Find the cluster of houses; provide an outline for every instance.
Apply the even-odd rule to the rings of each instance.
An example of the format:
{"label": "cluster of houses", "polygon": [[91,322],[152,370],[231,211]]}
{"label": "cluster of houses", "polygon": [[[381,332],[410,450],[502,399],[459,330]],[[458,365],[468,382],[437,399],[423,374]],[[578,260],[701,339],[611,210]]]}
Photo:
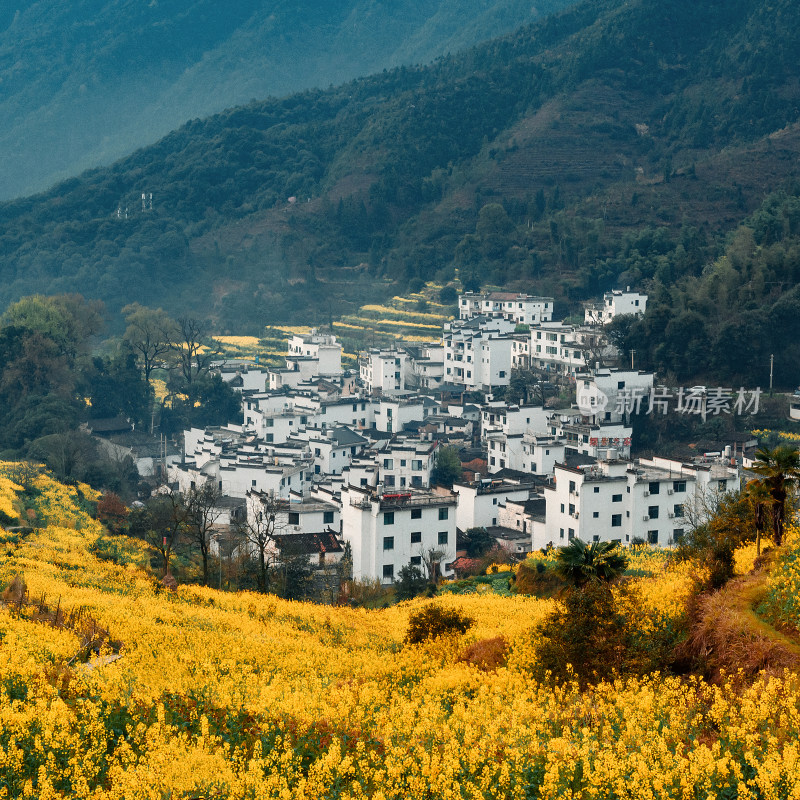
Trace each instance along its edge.
{"label": "cluster of houses", "polygon": [[[183,490],[211,483],[227,498],[225,507],[253,522],[271,514],[276,554],[289,543],[324,569],[337,562],[349,544],[353,577],[391,583],[408,564],[451,577],[459,566],[459,533],[481,526],[513,556],[564,544],[576,536],[586,541],[648,542],[666,548],[681,540],[701,497],[738,486],[738,460],[722,451],[710,457],[680,461],[662,458],[630,459],[633,430],[626,398],[645,395],[654,388],[654,374],[598,364],[597,353],[611,354],[601,327],[619,314],[644,313],[647,297],[638,293],[615,291],[587,309],[583,326],[553,321],[553,298],[505,292],[460,295],[459,318],[445,325],[440,341],[371,350],[361,355],[357,374],[342,368],[342,348],[333,335],[316,331],[290,338],[284,369],[262,370],[240,364],[222,363],[217,369],[242,395],[242,424],[185,432],[183,452],[169,459],[169,480]],[[534,370],[544,384],[552,377],[574,386],[577,402],[562,408],[554,397],[544,406],[507,403],[498,389],[508,386],[514,369]],[[465,470],[450,490],[432,484],[437,453],[443,446],[457,447]]]}

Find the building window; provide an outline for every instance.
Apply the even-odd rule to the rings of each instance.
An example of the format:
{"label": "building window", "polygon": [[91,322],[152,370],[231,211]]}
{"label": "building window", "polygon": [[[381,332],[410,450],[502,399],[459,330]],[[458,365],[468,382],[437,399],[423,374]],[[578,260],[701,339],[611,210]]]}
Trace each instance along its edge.
{"label": "building window", "polygon": [[293,525],[299,525],[299,512],[288,512],[288,524]]}
{"label": "building window", "polygon": [[391,581],[393,580],[394,571],[393,564],[387,564],[383,566],[383,579]]}
{"label": "building window", "polygon": [[684,534],[684,530],[681,528],[677,528],[673,530],[673,541],[677,543],[681,542],[683,538]]}
{"label": "building window", "polygon": [[612,496],[612,502],[622,502],[622,494],[615,494],[613,495]]}
{"label": "building window", "polygon": [[659,506],[648,506],[648,516],[652,519],[657,519],[659,515]]}
{"label": "building window", "polygon": [[393,525],[395,520],[394,517],[395,517],[394,512],[385,512],[384,515],[384,525]]}
{"label": "building window", "polygon": [[393,469],[393,459],[387,459],[389,458],[383,460],[383,465],[385,469]]}
{"label": "building window", "polygon": [[446,545],[448,542],[448,531],[440,531],[438,534],[438,545]]}
{"label": "building window", "polygon": [[595,486],[593,489],[594,494],[595,493],[599,493],[599,487]]}
{"label": "building window", "polygon": [[383,538],[383,550],[385,551],[394,549],[394,536],[387,536]]}
{"label": "building window", "polygon": [[570,480],[572,481],[569,481],[569,491],[570,493],[574,493],[576,488],[576,484],[575,481]]}
{"label": "building window", "polygon": [[560,512],[563,513],[565,512],[565,506],[562,502],[562,504],[560,504]]}
{"label": "building window", "polygon": [[334,521],[334,511],[324,511],[323,514],[323,524],[332,524]]}
{"label": "building window", "polygon": [[611,518],[611,527],[622,527],[622,514],[614,514]]}
{"label": "building window", "polygon": [[[251,486],[256,488],[257,482],[254,478],[251,482]],[[193,481],[191,485],[193,489],[195,485]]]}
{"label": "building window", "polygon": [[649,482],[648,489],[650,494],[653,495],[659,494],[660,488],[660,483],[656,481],[657,482]]}
{"label": "building window", "polygon": [[411,519],[421,519],[422,515],[422,509],[418,508],[414,509],[411,509]]}
{"label": "building window", "polygon": [[649,530],[647,533],[648,543],[656,545],[658,544],[658,530]]}
{"label": "building window", "polygon": [[411,544],[420,544],[422,540],[421,537],[421,532],[411,532],[410,536],[411,538]]}
{"label": "building window", "polygon": [[570,528],[568,530],[568,538],[570,541],[574,538],[575,534],[574,529]]}
{"label": "building window", "polygon": [[572,515],[575,513],[575,505],[571,503],[569,505],[569,514]]}
{"label": "building window", "polygon": [[412,566],[421,566],[422,560],[421,556],[413,556],[410,558],[410,562]]}
{"label": "building window", "polygon": [[395,487],[395,475],[384,475],[384,482],[387,487]]}
{"label": "building window", "polygon": [[422,460],[412,460],[411,465],[411,469],[414,471],[421,471],[422,469]]}
{"label": "building window", "polygon": [[673,481],[673,491],[677,493],[678,492],[686,492],[686,481]]}
{"label": "building window", "polygon": [[447,520],[449,516],[449,509],[447,508],[440,508],[438,514],[438,519],[441,520]]}
{"label": "building window", "polygon": [[684,504],[675,504],[673,508],[673,512],[675,517],[684,517]]}
{"label": "building window", "polygon": [[560,539],[564,539],[564,530],[562,527],[560,530],[559,537]]}
{"label": "building window", "polygon": [[595,511],[592,516],[594,517],[592,518],[599,518],[599,512]]}

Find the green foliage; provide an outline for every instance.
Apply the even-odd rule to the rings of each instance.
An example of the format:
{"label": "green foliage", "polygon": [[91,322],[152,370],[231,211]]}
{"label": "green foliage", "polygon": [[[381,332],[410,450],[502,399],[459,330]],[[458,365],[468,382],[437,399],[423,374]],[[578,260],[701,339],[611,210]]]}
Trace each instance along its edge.
{"label": "green foliage", "polygon": [[628,561],[617,542],[593,542],[588,545],[578,538],[574,538],[567,546],[558,548],[557,552],[555,570],[560,577],[573,586],[580,587],[590,583],[609,583],[621,575],[626,569]]}
{"label": "green foliage", "polygon": [[449,609],[437,604],[431,604],[410,616],[406,639],[409,644],[417,644],[443,636],[465,633],[473,623],[473,620],[455,609]]}
{"label": "green foliage", "polygon": [[[222,328],[258,334],[267,322],[327,322],[329,301],[344,310],[420,279],[458,275],[465,289],[491,283],[548,292],[569,305],[618,284],[653,284],[653,310],[629,344],[647,364],[669,363],[678,376],[710,367],[722,374],[754,374],[779,325],[796,319],[796,246],[785,237],[797,220],[791,203],[752,220],[754,251],[745,236],[732,243],[727,263],[718,262],[729,227],[750,212],[765,190],[798,174],[791,152],[799,97],[795,77],[800,11],[794,2],[676,2],[666,26],[660,5],[640,0],[625,5],[601,0],[576,4],[544,22],[424,67],[400,68],[336,88],[258,102],[187,124],[155,145],[33,198],[0,206],[1,304],[42,289],[90,292],[116,309],[135,297],[171,312],[208,308]],[[140,212],[141,191],[156,191],[155,208]],[[788,381],[794,352],[777,374]],[[738,185],[731,189],[728,170],[735,162]],[[785,139],[758,140],[783,128]],[[129,218],[116,218],[119,206],[130,209]],[[70,36],[88,27],[64,25]],[[769,310],[769,325],[758,317],[764,307]]]}
{"label": "green foliage", "polygon": [[459,546],[464,548],[468,557],[473,558],[479,558],[484,555],[495,546],[495,540],[488,532],[485,527],[470,528],[463,532],[459,542]]}
{"label": "green foliage", "polygon": [[434,466],[431,475],[431,479],[432,483],[438,484],[451,487],[453,483],[461,476],[462,470],[458,449],[452,446],[442,446],[437,449]]}
{"label": "green foliage", "polygon": [[415,566],[408,564],[401,568],[398,574],[398,578],[395,582],[395,596],[398,601],[409,600],[425,592],[428,585],[427,579],[421,570]]}

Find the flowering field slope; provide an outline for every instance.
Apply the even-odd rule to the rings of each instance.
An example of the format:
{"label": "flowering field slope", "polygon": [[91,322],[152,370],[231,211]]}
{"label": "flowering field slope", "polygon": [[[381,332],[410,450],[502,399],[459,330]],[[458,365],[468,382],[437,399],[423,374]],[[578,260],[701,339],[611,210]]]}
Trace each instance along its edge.
{"label": "flowering field slope", "polygon": [[[650,798],[787,798],[800,796],[800,686],[795,678],[764,680],[737,696],[730,687],[655,675],[603,684],[582,693],[575,684],[553,689],[530,678],[535,641],[531,629],[550,610],[550,601],[488,595],[448,596],[436,602],[460,609],[476,621],[463,638],[412,646],[403,643],[409,614],[426,600],[377,611],[320,607],[251,594],[226,594],[193,586],[168,594],[138,565],[148,559],[135,543],[114,550],[117,563],[107,559],[104,532],[82,509],[88,495],[41,478],[26,492],[0,481],[3,508],[35,518],[40,526],[27,535],[2,533],[0,586],[8,587],[16,574],[24,575],[31,602],[15,602],[8,590],[0,616],[0,797],[144,799],[181,798]],[[657,627],[680,613],[676,597],[686,590],[686,577],[654,567],[644,617]],[[507,665],[489,673],[457,659],[470,642],[503,635],[510,645]],[[84,630],[75,618],[108,632],[104,653],[82,652]],[[55,628],[39,610],[58,605],[73,622]]]}

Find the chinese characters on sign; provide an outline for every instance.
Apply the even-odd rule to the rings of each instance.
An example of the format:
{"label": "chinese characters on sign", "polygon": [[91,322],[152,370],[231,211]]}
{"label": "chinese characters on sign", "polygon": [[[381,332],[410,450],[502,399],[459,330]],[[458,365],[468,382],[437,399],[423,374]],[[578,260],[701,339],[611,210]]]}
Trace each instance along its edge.
{"label": "chinese characters on sign", "polygon": [[614,447],[627,446],[631,446],[631,437],[619,438],[593,437],[589,439],[589,445],[594,447],[599,446],[605,447],[608,446]]}
{"label": "chinese characters on sign", "polygon": [[758,413],[761,393],[761,389],[748,390],[741,388],[737,391],[727,388],[692,387],[688,389],[682,387],[673,391],[661,385],[648,390],[635,388],[620,390],[616,397],[615,413],[628,415],[641,413],[666,415],[672,406],[674,411],[681,414],[696,414],[705,417],[710,415],[729,414],[741,415]]}

